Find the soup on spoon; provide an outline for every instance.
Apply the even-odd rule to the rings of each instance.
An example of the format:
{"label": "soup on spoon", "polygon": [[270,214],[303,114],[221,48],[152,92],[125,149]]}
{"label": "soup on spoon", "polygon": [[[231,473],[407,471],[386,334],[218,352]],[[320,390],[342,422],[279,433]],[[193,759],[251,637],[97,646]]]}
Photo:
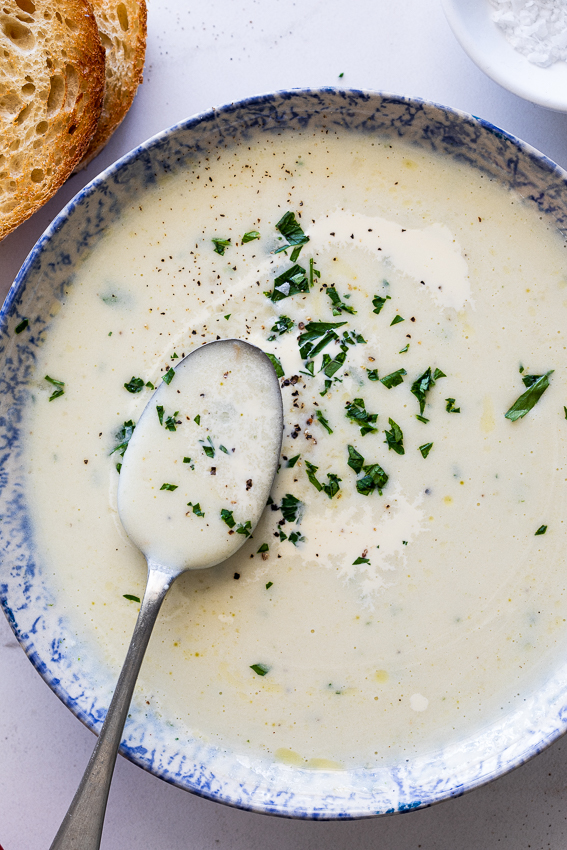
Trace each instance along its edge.
{"label": "soup on spoon", "polygon": [[283,411],[279,383],[271,361],[260,349],[241,340],[224,340],[201,346],[168,371],[145,408],[136,427],[132,424],[124,461],[119,470],[118,507],[121,521],[129,537],[145,555],[148,565],[147,585],[133,636],[101,733],[74,799],[51,846],[52,850],[96,850],[100,844],[105,809],[117,751],[136,681],[159,609],[174,579],[187,570],[209,568],[231,557],[252,533],[266,505],[280,456],[283,425]]}

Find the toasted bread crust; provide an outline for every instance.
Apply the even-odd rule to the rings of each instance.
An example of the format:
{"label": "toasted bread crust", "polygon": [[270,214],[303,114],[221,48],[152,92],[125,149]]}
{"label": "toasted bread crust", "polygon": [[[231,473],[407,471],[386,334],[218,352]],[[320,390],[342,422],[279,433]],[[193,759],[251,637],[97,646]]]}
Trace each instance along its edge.
{"label": "toasted bread crust", "polygon": [[100,152],[112,134],[124,118],[132,103],[139,85],[142,81],[146,44],[147,13],[145,0],[90,0],[95,16],[106,55],[105,92],[102,111],[94,136],[86,153],[76,170],[83,168]]}
{"label": "toasted bread crust", "polygon": [[87,0],[42,0],[3,0],[0,16],[0,179],[0,240],[4,237],[49,199],[65,181],[84,154],[95,131],[102,104],[104,89],[104,53],[95,19]]}

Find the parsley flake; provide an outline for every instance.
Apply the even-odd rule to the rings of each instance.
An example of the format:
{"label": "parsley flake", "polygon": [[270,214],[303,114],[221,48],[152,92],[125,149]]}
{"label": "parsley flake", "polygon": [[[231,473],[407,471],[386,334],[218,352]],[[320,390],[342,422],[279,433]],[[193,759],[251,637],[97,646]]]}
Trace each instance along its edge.
{"label": "parsley flake", "polygon": [[391,326],[395,325],[404,321],[406,320],[400,315],[398,313],[393,319],[389,326]]}
{"label": "parsley flake", "polygon": [[195,503],[189,502],[187,504],[188,507],[192,507],[193,511],[193,513],[199,517],[204,517],[205,513],[203,512],[199,503]]}
{"label": "parsley flake", "polygon": [[423,458],[426,459],[430,451],[433,446],[433,442],[430,442],[419,446],[419,450],[421,453]]}
{"label": "parsley flake", "polygon": [[460,413],[460,407],[458,408],[455,407],[455,399],[453,398],[447,398],[445,399],[446,403],[446,411],[450,413]]}
{"label": "parsley flake", "polygon": [[257,551],[257,553],[263,553],[269,551],[269,544],[263,542]]}
{"label": "parsley flake", "polygon": [[377,433],[378,429],[374,425],[379,417],[377,413],[372,414],[367,412],[363,398],[356,398],[351,402],[346,402],[346,416],[356,424],[360,426],[362,436],[368,433]]}
{"label": "parsley flake", "polygon": [[303,503],[291,494],[287,493],[282,500],[281,510],[284,519],[289,522],[299,522],[301,517],[301,510]]}
{"label": "parsley flake", "polygon": [[362,557],[357,557],[353,564],[354,565],[366,564],[370,564],[370,560],[368,558]]}
{"label": "parsley flake", "polygon": [[263,677],[269,672],[270,668],[269,666],[262,664],[254,664],[250,666],[250,670],[251,669],[258,675]]}
{"label": "parsley flake", "polygon": [[139,597],[131,594],[123,594],[123,598],[127,599],[127,600],[135,602],[139,604],[141,603],[141,601]]}
{"label": "parsley flake", "polygon": [[48,400],[50,402],[63,395],[65,383],[61,381],[54,379],[47,375],[45,375],[45,380],[52,384],[56,389],[53,391]]}
{"label": "parsley flake", "polygon": [[386,296],[384,297],[376,295],[372,300],[374,308],[372,313],[379,314],[383,308],[387,300],[391,300],[391,296]]}
{"label": "parsley flake", "polygon": [[301,455],[299,454],[292,458],[288,459],[286,466],[290,468],[294,467]]}
{"label": "parsley flake", "polygon": [[169,385],[173,379],[174,375],[175,375],[175,371],[173,367],[170,367],[163,377],[163,381],[167,384]]}
{"label": "parsley flake", "polygon": [[271,362],[274,368],[277,377],[280,378],[284,377],[284,371],[280,360],[273,354],[265,352],[267,356]]}
{"label": "parsley flake", "polygon": [[320,410],[316,410],[316,417],[322,426],[326,429],[329,434],[333,434],[333,431],[329,425],[328,421]]}
{"label": "parsley flake", "polygon": [[176,485],[168,483],[163,483],[160,488],[160,491],[175,491],[178,487],[178,485]]}
{"label": "parsley flake", "polygon": [[222,256],[224,255],[226,250],[231,244],[231,239],[211,238],[214,245],[214,252]]}
{"label": "parsley flake", "polygon": [[21,333],[29,326],[29,322],[28,318],[23,318],[20,322],[15,328],[15,334],[19,335]]}
{"label": "parsley flake", "polygon": [[120,430],[116,432],[115,437],[119,442],[110,453],[111,455],[118,451],[120,456],[123,456],[125,452],[132,435],[135,428],[135,423],[131,420],[124,422],[123,426]]}
{"label": "parsley flake", "polygon": [[547,530],[547,525],[541,525],[536,531],[534,536],[539,536],[545,534]]}
{"label": "parsley flake", "polygon": [[509,409],[504,416],[511,421],[515,421],[525,416],[535,405],[549,386],[549,377],[555,370],[550,370],[545,375],[539,376],[524,376],[523,381],[527,378],[536,377],[535,381],[528,385],[528,389],[523,393]]}
{"label": "parsley flake", "polygon": [[390,374],[385,376],[379,380],[386,388],[390,389],[403,383],[403,378],[407,373],[405,369],[401,368]]}
{"label": "parsley flake", "polygon": [[168,430],[173,432],[176,431],[176,424],[175,417],[179,415],[179,411],[175,411],[174,414],[166,418],[165,423],[165,428]]}
{"label": "parsley flake", "polygon": [[205,444],[205,441],[201,440],[199,442],[201,445],[204,452],[208,457],[213,458],[215,457],[215,450],[213,442],[209,434],[207,437],[207,441],[208,445]]}
{"label": "parsley flake", "polygon": [[282,315],[276,320],[275,324],[271,327],[272,335],[268,337],[268,341],[272,341],[276,338],[276,334],[280,336],[287,332],[291,330],[295,323],[292,319],[284,315]]}
{"label": "parsley flake", "polygon": [[415,380],[411,387],[411,392],[418,400],[420,408],[420,415],[422,418],[425,407],[426,397],[426,393],[435,386],[436,381],[440,378],[446,376],[442,371],[436,368],[433,375],[429,366],[424,373]]}
{"label": "parsley flake", "polygon": [[380,380],[379,377],[378,369],[368,369],[367,372],[367,376],[370,381],[374,381],[375,382]]}
{"label": "parsley flake", "polygon": [[362,469],[364,464],[364,457],[351,445],[347,445],[348,457],[347,465],[354,470],[354,472],[358,474]]}
{"label": "parsley flake", "polygon": [[237,524],[233,517],[233,511],[223,508],[220,512],[220,516],[227,526],[231,529]]}
{"label": "parsley flake", "polygon": [[275,251],[276,254],[286,250],[291,247],[295,247],[291,258],[293,263],[297,258],[303,245],[309,242],[309,237],[305,235],[304,231],[297,221],[293,212],[287,211],[282,217],[275,226],[288,243]]}
{"label": "parsley flake", "polygon": [[253,230],[246,233],[242,236],[241,243],[246,244],[252,241],[260,239],[260,232]]}
{"label": "parsley flake", "polygon": [[391,431],[385,430],[384,432],[386,436],[386,441],[389,450],[394,450],[397,454],[402,455],[406,454],[403,445],[403,433],[401,429],[393,419],[389,418],[389,423],[391,427]]}
{"label": "parsley flake", "polygon": [[332,304],[332,312],[334,316],[340,315],[343,312],[355,315],[357,311],[351,306],[344,303],[341,299],[334,285],[326,288],[325,292],[330,299]]}

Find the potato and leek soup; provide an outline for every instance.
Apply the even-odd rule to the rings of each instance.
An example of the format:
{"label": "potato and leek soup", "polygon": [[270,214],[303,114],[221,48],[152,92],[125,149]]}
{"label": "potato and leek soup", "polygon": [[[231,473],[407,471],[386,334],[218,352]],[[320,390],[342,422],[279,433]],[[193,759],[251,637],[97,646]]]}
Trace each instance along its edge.
{"label": "potato and leek soup", "polygon": [[[117,483],[129,440],[154,388],[167,381],[177,360],[204,343],[223,338],[246,339],[269,354],[279,379],[285,409],[280,468],[260,522],[251,535],[244,504],[208,504],[191,477],[216,474],[217,461],[234,447],[215,416],[214,386],[204,388],[188,403],[181,394],[156,416],[157,425],[175,432],[180,454],[155,496],[192,528],[215,521],[220,533],[247,537],[237,554],[211,570],[187,572],[173,586],[154,632],[139,682],[140,699],[175,727],[181,743],[190,736],[236,752],[312,769],[386,765],[469,738],[517,709],[554,672],[564,654],[567,616],[566,573],[567,388],[564,373],[567,308],[564,239],[536,209],[485,173],[400,142],[340,130],[264,136],[219,149],[168,176],[124,210],[77,271],[43,345],[27,421],[26,459],[35,538],[45,571],[54,575],[66,617],[100,662],[118,672],[132,632],[145,582],[146,562],[124,532],[117,513]],[[263,470],[257,462],[241,487],[261,487]],[[239,400],[243,411],[255,401],[253,381]]]}

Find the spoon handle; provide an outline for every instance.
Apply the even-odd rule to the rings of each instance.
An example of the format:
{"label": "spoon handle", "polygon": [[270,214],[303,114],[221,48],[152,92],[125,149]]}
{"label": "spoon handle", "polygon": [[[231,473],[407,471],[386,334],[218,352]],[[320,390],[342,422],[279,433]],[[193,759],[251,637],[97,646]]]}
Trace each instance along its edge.
{"label": "spoon handle", "polygon": [[98,850],[100,843],[108,795],[117,754],[136,681],[155,622],[165,596],[176,575],[162,570],[159,566],[148,561],[148,577],[145,593],[129,648],[98,740],[76,793],[52,844],[50,850]]}

